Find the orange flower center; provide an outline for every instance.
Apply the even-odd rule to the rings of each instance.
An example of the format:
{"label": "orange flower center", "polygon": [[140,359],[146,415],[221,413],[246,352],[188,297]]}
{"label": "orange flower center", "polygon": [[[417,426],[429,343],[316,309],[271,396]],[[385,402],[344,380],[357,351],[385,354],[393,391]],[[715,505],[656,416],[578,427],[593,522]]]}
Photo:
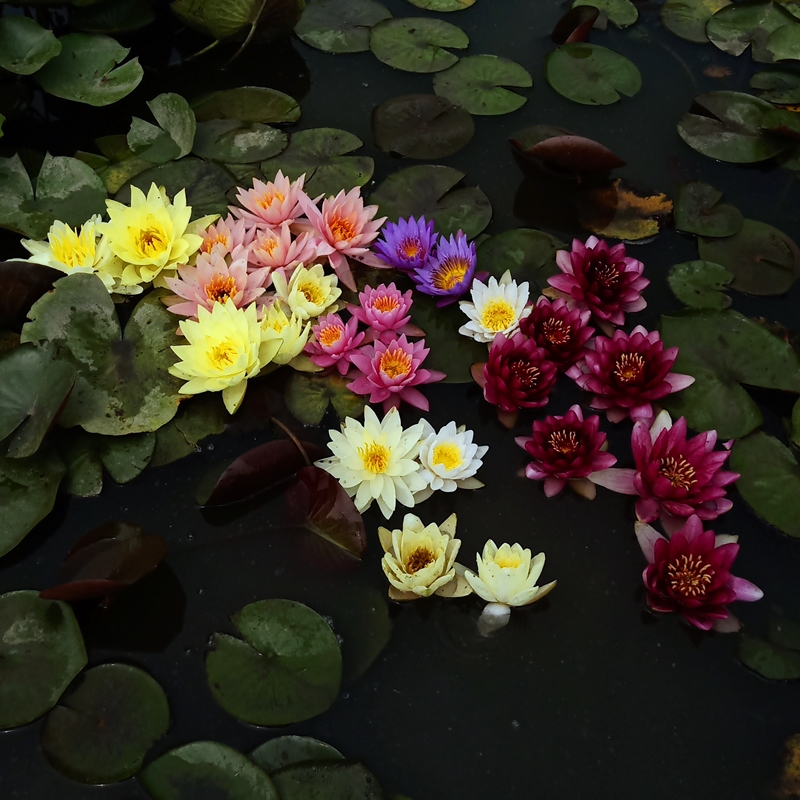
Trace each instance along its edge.
{"label": "orange flower center", "polygon": [[333,237],[336,242],[348,241],[355,237],[358,232],[355,224],[349,219],[336,216],[329,222],[329,229]]}
{"label": "orange flower center", "polygon": [[272,191],[266,191],[256,198],[256,202],[259,207],[266,209],[272,205],[274,201],[283,202],[285,199],[285,195],[276,189],[274,187]]}
{"label": "orange flower center", "polygon": [[151,256],[155,254],[163,252],[167,247],[167,242],[163,232],[159,229],[151,228],[141,230],[137,238],[140,252],[146,256]]}
{"label": "orange flower center", "polygon": [[396,310],[400,305],[399,301],[394,296],[382,295],[374,300],[372,303],[372,308],[379,312],[386,313]]}
{"label": "orange flower center", "polygon": [[564,324],[562,320],[551,318],[544,321],[542,325],[542,335],[551,345],[564,345],[570,342],[571,338],[571,326]]}
{"label": "orange flower center", "polygon": [[540,375],[540,370],[535,365],[528,361],[521,359],[510,361],[509,368],[514,376],[524,388],[529,389],[533,388],[537,385]]}
{"label": "orange flower center", "polygon": [[211,281],[205,287],[205,291],[208,298],[213,302],[223,302],[236,294],[237,290],[235,279],[231,276],[226,276],[222,274],[215,274]]}
{"label": "orange flower center", "polygon": [[412,364],[412,355],[398,348],[393,350],[388,350],[383,353],[380,360],[380,370],[388,377],[392,379],[401,376],[406,375],[410,372]]}
{"label": "orange flower center", "polygon": [[667,579],[671,589],[684,597],[699,597],[704,595],[712,581],[715,573],[711,566],[703,561],[702,557],[698,555],[681,555],[667,565]]}
{"label": "orange flower center", "polygon": [[470,264],[461,258],[454,257],[448,258],[441,262],[433,273],[431,281],[434,287],[440,290],[448,291],[459,285],[463,280],[469,270]]}
{"label": "orange flower center", "polygon": [[677,459],[673,457],[667,457],[660,460],[659,474],[668,479],[672,486],[678,488],[688,491],[697,481],[695,477],[695,471],[691,464],[683,458]]}
{"label": "orange flower center", "polygon": [[224,233],[219,232],[214,236],[205,238],[201,246],[200,251],[207,254],[211,252],[214,247],[218,244],[224,245],[226,249],[230,250],[230,238]]}
{"label": "orange flower center", "polygon": [[273,252],[279,244],[277,237],[271,236],[267,236],[263,237],[260,237],[258,243],[258,248],[268,256],[271,256]]}
{"label": "orange flower center", "polygon": [[403,256],[410,260],[410,259],[414,259],[422,252],[422,246],[420,240],[417,238],[413,238],[409,239],[405,239],[401,244],[399,248]]}
{"label": "orange flower center", "polygon": [[319,342],[324,347],[331,347],[343,338],[343,328],[338,325],[328,325],[319,332]]}
{"label": "orange flower center", "polygon": [[548,439],[548,444],[551,449],[564,455],[572,455],[579,449],[579,439],[575,431],[557,430],[552,433]]}
{"label": "orange flower center", "polygon": [[621,275],[615,265],[608,264],[604,261],[593,261],[588,271],[588,277],[590,282],[595,282],[606,289],[615,287],[618,283]]}
{"label": "orange flower center", "polygon": [[418,547],[409,557],[405,565],[407,573],[413,574],[424,568],[435,561],[434,554],[428,548],[422,547]]}
{"label": "orange flower center", "polygon": [[613,372],[619,383],[625,384],[640,383],[643,379],[645,375],[645,361],[641,354],[637,353],[624,353],[616,360]]}

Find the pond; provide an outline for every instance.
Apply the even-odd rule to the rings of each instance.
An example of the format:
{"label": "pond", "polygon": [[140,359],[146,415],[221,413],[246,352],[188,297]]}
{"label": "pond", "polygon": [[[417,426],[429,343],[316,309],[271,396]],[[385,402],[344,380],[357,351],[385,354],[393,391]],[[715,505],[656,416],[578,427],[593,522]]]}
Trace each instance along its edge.
{"label": "pond", "polygon": [[[553,251],[518,274],[530,279],[532,301],[545,288],[555,250],[595,233],[614,243],[625,237],[627,255],[644,263],[646,308],[625,314],[624,332],[639,324],[685,350],[675,369],[695,377],[694,393],[663,400],[675,419],[686,414],[693,436],[716,425],[722,440],[735,439],[731,460],[744,477],[727,489],[733,509],[703,524],[718,534],[739,536],[734,573],[764,590],[760,602],[732,604],[742,632],[704,632],[671,614],[650,611],[641,574],[647,563],[634,531],[638,498],[599,487],[593,501],[567,489],[551,498],[523,472],[530,459],[514,438],[531,436],[531,423],[579,404],[588,417],[592,395],[561,375],[546,405],[503,420],[469,376],[469,352],[456,331],[457,305],[440,311],[415,292],[429,326],[430,363],[457,380],[423,386],[430,411],[401,405],[402,424],[464,425],[488,451],[477,474],[484,488],[437,493],[410,510],[398,506],[388,523],[375,503],[363,514],[368,547],[361,561],[297,525],[298,496],[276,488],[234,505],[200,506],[226,465],[253,448],[290,434],[324,449],[340,422],[332,405],[319,425],[304,425],[287,410],[286,392],[306,375],[286,368],[250,381],[242,405],[232,417],[210,392],[187,402],[206,405],[215,432],[200,441],[184,438],[185,457],[167,463],[170,444],[160,431],[155,462],[127,482],[137,444],[121,455],[98,436],[86,448],[96,472],[68,472],[71,482],[95,481],[96,496],[72,497],[63,483],[51,512],[0,559],[0,593],[53,588],[65,556],[82,536],[101,525],[123,520],[165,540],[168,555],[153,572],[118,596],[72,602],[91,667],[112,662],[140,667],[163,688],[169,705],[169,730],[146,749],[145,766],[187,742],[213,740],[247,755],[267,740],[287,734],[318,738],[369,769],[384,789],[328,787],[326,795],[287,789],[286,797],[525,798],[536,796],[625,799],[799,797],[800,777],[779,783],[787,739],[798,733],[799,675],[800,473],[790,441],[800,444],[798,320],[800,259],[793,241],[799,238],[795,110],[800,101],[793,5],[760,4],[746,21],[720,22],[716,44],[687,41],[664,27],[660,3],[597,2],[624,25],[590,30],[588,41],[627,58],[641,74],[641,89],[605,106],[576,102],[553,88],[568,70],[553,65],[551,33],[570,3],[479,0],[454,14],[425,10],[405,0],[381,0],[394,17],[447,21],[467,34],[468,48],[448,51],[461,57],[494,54],[524,67],[534,86],[514,89],[526,102],[508,114],[473,114],[474,135],[451,155],[413,159],[378,149],[372,127],[375,106],[408,94],[432,94],[439,74],[397,70],[369,52],[329,54],[288,33],[270,40],[258,32],[235,59],[242,36],[195,56],[213,40],[185,25],[165,4],[153,3],[154,21],[136,31],[112,33],[143,65],[143,79],[111,105],[93,106],[43,91],[33,77],[1,71],[0,243],[4,260],[27,258],[20,235],[43,240],[53,219],[83,200],[61,186],[49,200],[19,200],[7,160],[17,153],[33,176],[44,157],[99,152],[94,140],[128,133],[132,117],[153,120],[146,103],[165,92],[189,99],[245,85],[279,90],[300,103],[299,121],[272,120],[286,134],[327,127],[349,132],[363,143],[337,153],[369,157],[375,167],[361,194],[404,208],[381,184],[404,167],[436,163],[464,173],[449,184],[480,188],[491,204],[491,222],[471,191],[463,218],[485,238],[520,228],[542,230]],[[278,597],[307,605],[329,622],[342,648],[342,685],[335,698],[302,722],[261,727],[241,721],[216,701],[206,673],[207,653],[220,650],[219,634],[240,635],[229,617],[250,604]],[[407,510],[437,525],[456,513],[460,563],[471,569],[488,538],[547,554],[540,584],[558,581],[548,597],[512,610],[507,625],[488,634],[478,626],[486,602],[478,597],[389,600],[378,527],[400,528]],[[67,762],[55,770],[41,748],[49,706],[36,719],[0,734],[1,797],[130,800],[152,796],[136,778],[97,787],[63,776],[87,755],[69,744],[69,726],[54,748]],[[757,243],[732,229],[701,242],[684,226],[687,181],[710,183],[743,217],[778,229]],[[593,139],[625,163],[610,173],[561,167],[514,151],[548,138],[530,129],[545,125]],[[750,77],[772,67],[771,40],[788,90],[775,109],[734,106],[730,95],[714,107],[729,129],[689,135],[685,114],[714,115],[692,99],[710,92],[758,94]],[[224,210],[226,190],[267,175],[269,162],[228,165],[230,184],[219,189],[186,170],[196,211]],[[62,37],[86,10],[36,4],[21,8],[2,4],[3,21],[24,13]],[[702,259],[719,262],[736,276],[692,283],[677,298],[673,266]],[[630,418],[613,425],[601,411],[600,425],[619,468],[633,469]],[[255,779],[224,790],[198,782],[193,791],[152,797],[272,798]],[[20,680],[11,652],[13,623],[1,615],[0,675]],[[1,361],[13,352],[27,311],[46,285],[13,320],[5,308]],[[693,301],[691,292],[710,286],[730,295],[734,312],[772,324],[732,323],[718,294]],[[137,702],[122,695],[100,714],[117,733]],[[4,455],[0,496],[15,515],[20,485]],[[132,193],[104,161],[83,157],[127,204]],[[54,427],[46,439],[68,453],[82,417],[73,408],[72,427]],[[496,270],[513,246],[490,250],[481,238],[477,270]],[[39,305],[38,331],[59,329],[58,307]],[[94,730],[86,735],[101,755],[127,746]],[[359,285],[404,277],[354,265]],[[19,278],[0,275],[8,309],[18,308]],[[703,19],[726,3],[686,2],[687,16]],[[36,687],[48,656],[41,651],[23,663]],[[596,65],[573,81],[573,93],[597,86]],[[143,12],[150,4],[103,1],[109,11]],[[138,298],[117,298],[120,317],[127,325]],[[760,41],[760,61],[729,43]],[[3,426],[14,400],[14,387],[0,400]],[[714,150],[737,136],[745,142],[737,152]],[[104,341],[101,356],[136,345]],[[225,116],[227,98],[206,119]],[[767,34],[789,28],[777,45]],[[779,249],[794,260],[777,267]],[[84,29],[114,32],[95,21]],[[14,704],[0,691],[0,710]],[[420,207],[413,190],[406,207]],[[299,686],[302,703],[313,690]]]}

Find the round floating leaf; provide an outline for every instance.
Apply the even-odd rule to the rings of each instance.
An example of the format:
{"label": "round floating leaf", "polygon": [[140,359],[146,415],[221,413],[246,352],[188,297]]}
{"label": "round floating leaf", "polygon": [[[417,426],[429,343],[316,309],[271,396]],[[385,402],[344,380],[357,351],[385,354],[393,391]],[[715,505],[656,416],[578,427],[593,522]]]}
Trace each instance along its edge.
{"label": "round floating leaf", "polygon": [[576,0],[573,4],[573,8],[581,6],[592,6],[605,13],[609,20],[618,28],[624,28],[628,27],[636,22],[638,18],[638,11],[635,5],[629,0]]}
{"label": "round floating leaf", "polygon": [[786,69],[777,69],[758,72],[750,78],[750,87],[757,90],[762,99],[771,103],[786,104],[795,104],[800,103],[800,74]]}
{"label": "round floating leaf", "polygon": [[448,99],[475,115],[499,115],[513,112],[522,106],[528,99],[503,87],[507,86],[525,88],[533,86],[531,75],[520,64],[494,55],[476,55],[464,58],[449,69],[434,76],[433,83],[435,93]]}
{"label": "round floating leaf", "polygon": [[456,26],[435,18],[404,18],[402,19],[388,19],[378,23],[371,29],[370,48],[379,60],[397,69],[420,73],[433,73],[449,68],[458,61],[458,57],[444,48],[465,49],[469,44],[469,39],[465,32]]}
{"label": "round floating leaf", "polygon": [[341,421],[348,417],[360,418],[366,403],[364,397],[355,394],[347,388],[348,380],[336,374],[321,376],[314,376],[295,371],[290,377],[286,392],[286,403],[291,413],[301,422],[306,425],[320,425],[330,403],[334,408]]}
{"label": "round floating leaf", "polygon": [[777,3],[754,0],[747,0],[730,4],[715,13],[707,22],[706,33],[709,40],[717,47],[725,52],[735,56],[741,55],[751,44],[752,60],[763,63],[773,63],[772,55],[766,47],[766,43],[771,33],[778,28],[795,22],[794,18]]}
{"label": "round floating leaf", "polygon": [[308,761],[318,761],[339,760],[343,759],[342,754],[335,748],[328,744],[313,738],[293,735],[288,735],[272,739],[259,746],[250,755],[251,760],[269,774],[287,766]]}
{"label": "round floating leaf", "polygon": [[342,189],[349,190],[356,186],[362,186],[372,177],[374,166],[373,160],[365,156],[346,156],[364,144],[358,137],[344,130],[329,128],[317,128],[297,132],[292,135],[289,145],[281,154],[262,163],[260,168],[267,178],[272,179],[279,169],[293,180],[305,174],[306,178],[304,188],[312,198],[320,194],[335,195]]}
{"label": "round floating leaf", "polygon": [[234,120],[213,120],[198,124],[193,147],[194,153],[200,157],[225,163],[242,164],[255,162],[275,156],[284,150],[288,143],[288,135],[270,126],[257,123],[242,124]]}
{"label": "round floating leaf", "polygon": [[800,651],[800,622],[789,618],[773,609],[770,613],[769,618],[769,638],[772,643],[778,646]]}
{"label": "round floating leaf", "polygon": [[486,239],[477,247],[478,270],[488,272],[499,279],[508,269],[516,281],[528,281],[531,285],[531,295],[534,296],[546,286],[547,279],[560,271],[554,261],[558,250],[567,246],[547,233],[532,229],[522,228],[506,231]]}
{"label": "round floating leaf", "polygon": [[36,591],[17,591],[0,596],[0,729],[17,727],[28,723],[44,714],[54,706],[66,688],[88,662],[79,626],[70,607],[64,603],[39,599]]}
{"label": "round floating leaf", "polygon": [[408,0],[411,4],[419,8],[439,12],[452,12],[462,10],[472,6],[477,0]]}
{"label": "round floating leaf", "polygon": [[731,468],[741,474],[736,486],[740,494],[759,516],[785,533],[794,537],[800,537],[800,466],[791,451],[777,439],[763,432],[756,432],[735,443],[730,460]]}
{"label": "round floating leaf", "polygon": [[739,643],[737,658],[747,667],[768,680],[793,680],[800,679],[800,653],[774,645],[752,636],[743,635]]}
{"label": "round floating leaf", "polygon": [[[213,37],[219,39],[231,37],[247,31],[245,46],[258,28],[266,35],[274,35],[291,30],[299,20],[304,6],[303,0],[205,0],[202,10],[202,22]],[[197,6],[189,0],[183,4],[191,9]]]}
{"label": "round floating leaf", "polygon": [[370,47],[370,28],[379,22],[392,17],[391,12],[379,3],[372,0],[308,0],[302,17],[294,31],[302,41],[311,46],[324,51],[334,53],[347,53],[368,51]]}
{"label": "round floating leaf", "polygon": [[310,718],[327,710],[337,697],[341,678],[341,655],[337,639],[327,622],[309,607],[287,600],[265,600],[248,605],[230,618],[246,641],[223,634],[214,634],[214,649],[207,654],[206,663],[208,682],[214,696],[223,708],[237,718],[256,725],[269,726],[290,724]]}
{"label": "round floating leaf", "polygon": [[296,100],[284,93],[274,89],[255,86],[247,86],[214,92],[196,99],[191,104],[198,122],[204,122],[216,119],[231,119],[246,123],[265,123],[269,124],[295,122],[300,118],[300,107]]}
{"label": "round floating leaf", "polygon": [[162,93],[147,103],[149,109],[160,126],[178,147],[178,157],[186,156],[191,151],[194,140],[196,129],[195,115],[188,103],[182,96],[174,93]]}
{"label": "round floating leaf", "polygon": [[155,741],[167,733],[170,722],[169,706],[164,691],[154,679],[138,668],[124,664],[103,664],[85,672],[65,694],[48,716],[42,732],[42,748],[50,763],[62,774],[81,783],[96,784],[114,783],[132,777],[140,770],[147,752]]}
{"label": "round floating leaf", "polygon": [[623,56],[600,46],[583,43],[569,43],[548,54],[545,60],[545,75],[548,82],[555,91],[573,101],[589,105],[608,105],[620,100],[620,94],[633,97],[641,88],[641,75],[635,65]]}
{"label": "round floating leaf", "polygon": [[728,204],[718,205],[722,193],[710,185],[700,181],[692,181],[681,184],[677,190],[674,205],[674,221],[677,230],[708,237],[725,237],[734,235],[742,228],[743,216],[737,208]]}
{"label": "round floating leaf", "polygon": [[438,159],[454,154],[471,140],[475,131],[475,123],[470,113],[445,98],[434,95],[406,95],[385,102],[374,108],[372,114],[372,128],[376,144],[382,150],[418,159]]}
{"label": "round floating leaf", "polygon": [[128,483],[140,474],[150,462],[154,450],[156,437],[151,431],[138,434],[134,433],[123,436],[103,436],[93,437],[94,446],[104,466],[114,481],[119,484]]}
{"label": "round floating leaf", "polygon": [[794,242],[782,232],[767,224],[752,220],[744,220],[742,227],[735,235],[720,239],[700,239],[698,245],[701,259],[718,263],[733,273],[732,288],[750,294],[770,296],[783,294],[791,288],[798,276],[798,249]]}
{"label": "round floating leaf", "polygon": [[690,307],[723,310],[729,307],[731,303],[730,297],[719,290],[726,289],[733,277],[730,272],[720,265],[712,262],[698,260],[674,265],[669,272],[668,281],[673,294],[680,300]]}
{"label": "round floating leaf", "polygon": [[796,21],[789,24],[784,25],[774,30],[770,35],[766,43],[766,48],[772,56],[774,61],[793,60],[800,59],[800,25]]}
{"label": "round floating leaf", "polygon": [[43,28],[35,20],[22,16],[5,16],[0,19],[0,68],[22,75],[29,75],[37,71],[51,59],[58,55],[62,46],[50,30]]}
{"label": "round floating leaf", "polygon": [[120,66],[115,67],[127,57],[129,50],[110,37],[99,34],[72,33],[66,35],[59,40],[62,46],[61,52],[36,73],[36,80],[46,92],[65,99],[84,103],[94,106],[104,106],[116,102],[129,94],[142,81],[143,71],[137,57]]}
{"label": "round floating leaf", "polygon": [[154,800],[196,800],[207,797],[217,800],[279,800],[278,792],[268,775],[248,758],[232,748],[215,742],[199,741],[174,749],[152,763],[141,772],[138,779]]}
{"label": "round floating leaf", "polygon": [[709,39],[706,33],[706,26],[709,19],[721,9],[731,4],[731,0],[667,0],[661,8],[661,20],[664,26],[673,33],[686,40],[698,43],[707,43]]}
{"label": "round floating leaf", "polygon": [[379,205],[381,214],[387,216],[391,222],[401,218],[425,216],[428,220],[433,219],[440,235],[451,236],[461,229],[470,240],[475,237],[488,225],[492,215],[492,208],[488,197],[477,187],[468,187],[449,191],[465,177],[464,173],[452,168],[440,165],[419,165],[404,169],[389,176],[369,198],[369,202]]}
{"label": "round floating leaf", "polygon": [[328,800],[383,800],[384,795],[375,777],[360,763],[334,761],[317,764],[297,764],[285,767],[272,775],[273,780],[282,800],[314,800],[319,797]]}

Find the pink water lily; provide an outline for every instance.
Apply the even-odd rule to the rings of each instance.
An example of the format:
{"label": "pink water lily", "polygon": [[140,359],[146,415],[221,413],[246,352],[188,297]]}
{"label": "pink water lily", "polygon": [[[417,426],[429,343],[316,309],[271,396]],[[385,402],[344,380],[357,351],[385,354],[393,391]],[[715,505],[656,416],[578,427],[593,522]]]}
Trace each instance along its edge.
{"label": "pink water lily", "polygon": [[349,371],[351,357],[363,342],[365,336],[365,332],[357,332],[358,320],[352,316],[345,324],[338,314],[330,314],[320,318],[318,324],[312,328],[313,340],[306,345],[305,352],[309,353],[312,363],[320,367],[327,368],[335,366],[341,375],[345,375]]}
{"label": "pink water lily", "polygon": [[[310,232],[301,233],[294,239],[288,221],[273,228],[264,228],[256,231],[250,247],[249,260],[251,269],[255,270],[259,269],[264,270],[265,276],[277,269],[283,269],[287,280],[296,267],[302,265],[309,265],[332,252],[332,248]],[[265,281],[265,285],[269,285],[270,281]]]}
{"label": "pink water lily", "polygon": [[410,310],[412,306],[412,289],[402,293],[392,282],[388,285],[382,284],[375,288],[368,285],[358,295],[359,305],[350,304],[346,307],[354,317],[371,329],[368,341],[375,339],[387,342],[402,334],[411,335],[423,335],[422,331],[410,324]]}
{"label": "pink water lily", "polygon": [[305,175],[292,182],[279,169],[273,181],[263,182],[254,178],[252,189],[239,189],[236,197],[242,207],[230,206],[231,213],[251,227],[279,226],[284,222],[291,223],[303,215],[303,211],[300,205],[301,198],[309,199],[303,190]]}
{"label": "pink water lily", "polygon": [[229,255],[233,258],[247,257],[247,251],[252,240],[254,231],[247,228],[244,220],[236,220],[230,213],[226,218],[208,226],[205,231],[201,234],[203,241],[199,249],[200,253],[210,254],[213,250],[223,255]]}

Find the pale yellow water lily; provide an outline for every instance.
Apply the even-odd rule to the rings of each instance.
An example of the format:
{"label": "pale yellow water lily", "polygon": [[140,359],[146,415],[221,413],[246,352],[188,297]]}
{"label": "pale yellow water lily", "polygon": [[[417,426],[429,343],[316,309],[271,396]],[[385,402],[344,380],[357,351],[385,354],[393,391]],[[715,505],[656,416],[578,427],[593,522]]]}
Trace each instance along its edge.
{"label": "pale yellow water lily", "polygon": [[382,567],[390,584],[389,595],[394,600],[411,600],[436,594],[440,596],[459,597],[469,595],[472,590],[463,577],[464,568],[454,562],[462,542],[455,537],[457,518],[454,513],[440,525],[433,523],[425,525],[420,518],[412,514],[405,514],[402,529],[389,530],[383,527],[378,528],[380,541],[385,553],[382,560]]}
{"label": "pale yellow water lily", "polygon": [[264,316],[261,323],[262,331],[262,348],[271,346],[274,341],[278,341],[279,349],[272,359],[273,363],[281,365],[288,364],[301,353],[308,341],[311,326],[311,322],[305,322],[293,312],[289,318],[280,303],[275,302]]}
{"label": "pale yellow water lily", "polygon": [[326,275],[322,265],[314,265],[310,267],[300,266],[295,269],[288,282],[282,269],[272,273],[273,284],[279,299],[295,314],[302,320],[315,318],[327,310],[334,311],[334,305],[341,294],[336,275]]}

